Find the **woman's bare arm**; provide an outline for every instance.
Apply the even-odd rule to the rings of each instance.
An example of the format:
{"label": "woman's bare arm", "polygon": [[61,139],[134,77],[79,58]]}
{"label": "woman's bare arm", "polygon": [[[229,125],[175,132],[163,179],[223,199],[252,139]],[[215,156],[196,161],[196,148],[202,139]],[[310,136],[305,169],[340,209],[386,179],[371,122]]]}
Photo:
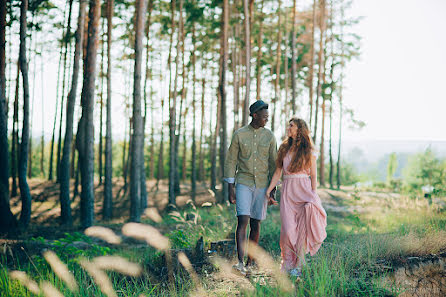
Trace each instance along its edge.
{"label": "woman's bare arm", "polygon": [[311,165],[310,170],[311,184],[312,190],[315,191],[317,190],[317,160],[316,156],[312,155],[311,158]]}

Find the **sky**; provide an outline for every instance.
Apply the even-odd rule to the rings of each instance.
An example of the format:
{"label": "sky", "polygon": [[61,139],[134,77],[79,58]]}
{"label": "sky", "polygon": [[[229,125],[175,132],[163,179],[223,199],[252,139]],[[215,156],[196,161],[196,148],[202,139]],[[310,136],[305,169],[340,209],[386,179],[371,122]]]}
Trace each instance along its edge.
{"label": "sky", "polygon": [[[355,118],[365,122],[366,126],[360,130],[343,129],[343,139],[349,141],[384,140],[399,140],[446,141],[446,94],[443,86],[446,66],[446,36],[443,31],[446,26],[446,0],[354,0],[352,8],[346,13],[351,17],[363,16],[362,21],[350,30],[362,37],[360,58],[347,63],[344,83],[344,104],[354,110]],[[34,59],[30,66],[37,68],[33,121],[33,135],[39,135],[43,124],[47,141],[51,136],[55,106],[58,52],[55,48],[41,63],[41,59]],[[124,119],[123,95],[131,95],[132,77],[122,74],[123,70],[117,69],[112,74],[115,100],[112,105],[113,120],[112,127],[115,140],[122,137],[127,128]],[[160,86],[156,98],[158,106],[162,94],[166,95],[167,83]],[[154,68],[167,70],[166,62],[168,54],[164,53],[161,64],[153,65]],[[207,96],[215,96],[215,83],[207,88]],[[120,54],[117,48],[112,54],[116,59]],[[255,96],[255,82],[252,81],[252,95]],[[38,38],[50,38],[54,41],[54,37],[42,35]],[[272,90],[266,90],[266,96],[273,95]],[[95,119],[100,118],[95,107]],[[160,116],[156,124],[161,125]],[[166,109],[164,120],[168,119]],[[336,127],[332,133],[337,135]],[[206,124],[213,120],[209,117]],[[73,12],[77,15],[77,6]],[[134,64],[124,65],[129,68]],[[14,66],[12,72],[15,77]]]}
{"label": "sky", "polygon": [[362,37],[360,59],[352,62],[347,66],[344,97],[346,104],[354,110],[357,118],[366,122],[367,126],[360,131],[345,131],[344,135],[348,139],[437,140],[446,140],[446,95],[445,91],[446,47],[446,36],[443,31],[446,26],[446,0],[355,0],[350,14],[365,17],[353,30]]}

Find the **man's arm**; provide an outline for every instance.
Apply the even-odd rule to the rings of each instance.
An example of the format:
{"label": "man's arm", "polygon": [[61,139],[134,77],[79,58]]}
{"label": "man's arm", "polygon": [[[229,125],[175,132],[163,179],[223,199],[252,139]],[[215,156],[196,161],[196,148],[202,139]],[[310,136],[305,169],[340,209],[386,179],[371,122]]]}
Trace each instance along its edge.
{"label": "man's arm", "polygon": [[224,167],[224,179],[228,184],[229,199],[230,203],[234,204],[236,200],[235,191],[234,187],[237,162],[239,149],[239,145],[237,133],[234,133],[231,143],[226,156]]}

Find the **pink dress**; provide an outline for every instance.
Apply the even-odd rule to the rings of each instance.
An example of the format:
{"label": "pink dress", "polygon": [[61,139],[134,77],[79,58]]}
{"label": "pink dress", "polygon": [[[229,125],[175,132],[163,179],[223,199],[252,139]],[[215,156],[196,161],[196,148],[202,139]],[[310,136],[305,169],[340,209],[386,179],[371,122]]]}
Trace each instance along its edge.
{"label": "pink dress", "polygon": [[282,259],[282,270],[289,270],[300,266],[298,254],[309,253],[313,256],[319,249],[323,241],[326,237],[326,233],[325,229],[327,224],[326,217],[326,213],[322,206],[321,201],[317,193],[312,190],[311,183],[309,176],[309,169],[295,173],[290,173],[287,169],[291,161],[291,154],[289,153],[284,157],[283,164],[283,181],[280,204],[281,224],[280,244]]}

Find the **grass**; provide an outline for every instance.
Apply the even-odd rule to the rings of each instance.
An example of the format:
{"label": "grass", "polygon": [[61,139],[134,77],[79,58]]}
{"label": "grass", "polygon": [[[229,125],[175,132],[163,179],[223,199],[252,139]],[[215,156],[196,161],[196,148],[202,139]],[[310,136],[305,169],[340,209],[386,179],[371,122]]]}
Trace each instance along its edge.
{"label": "grass", "polygon": [[[402,196],[376,196],[357,192],[351,197],[336,201],[347,209],[343,212],[331,211],[327,207],[328,217],[327,238],[319,251],[315,256],[308,259],[308,264],[304,267],[301,281],[292,280],[293,286],[291,291],[278,283],[274,277],[251,279],[249,288],[242,286],[235,281],[227,284],[233,288],[215,290],[216,286],[214,279],[206,273],[200,276],[206,294],[214,294],[220,296],[231,296],[235,291],[244,296],[390,296],[397,295],[405,290],[394,283],[383,281],[392,273],[392,269],[380,269],[377,263],[384,260],[390,267],[395,260],[410,256],[421,256],[439,253],[446,249],[446,214],[444,209],[437,205],[431,205],[426,200],[413,199]],[[153,276],[147,268],[162,265],[165,251],[150,246],[144,247],[136,247],[129,245],[119,245],[108,247],[96,244],[83,234],[73,233],[52,242],[52,249],[67,266],[79,285],[79,292],[73,292],[50,267],[42,255],[38,254],[31,255],[29,259],[25,257],[12,259],[8,253],[2,255],[0,266],[0,290],[3,296],[35,296],[18,281],[11,279],[11,270],[23,271],[42,288],[45,280],[66,296],[186,296],[199,295],[194,284],[194,280],[186,269],[177,269],[171,283]],[[232,206],[196,207],[190,203],[186,208],[179,210],[157,222],[147,219],[142,222],[155,227],[168,239],[172,248],[192,248],[200,237],[204,238],[205,248],[209,246],[210,242],[233,237],[236,220]],[[94,258],[105,255],[119,256],[142,267],[142,274],[137,276],[128,276],[112,271],[107,271],[106,275],[112,284],[114,294],[103,295],[104,290],[85,268],[80,264],[82,260],[94,261]],[[262,224],[260,245],[271,257],[278,267],[280,260],[280,215],[278,207],[271,207],[267,218]],[[90,242],[91,248],[86,250],[68,245],[76,241]],[[33,241],[44,241],[42,237]]]}

